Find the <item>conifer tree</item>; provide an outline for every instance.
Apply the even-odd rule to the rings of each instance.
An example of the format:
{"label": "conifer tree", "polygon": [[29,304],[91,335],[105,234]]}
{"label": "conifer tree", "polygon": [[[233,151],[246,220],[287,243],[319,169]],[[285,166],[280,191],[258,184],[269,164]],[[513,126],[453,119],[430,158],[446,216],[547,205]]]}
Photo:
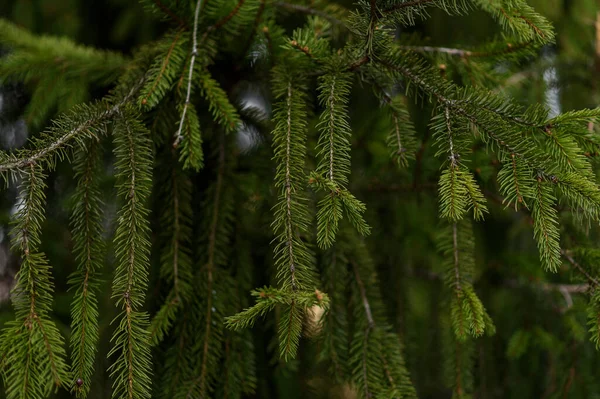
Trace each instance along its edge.
{"label": "conifer tree", "polygon": [[[600,7],[588,0],[570,2],[561,14],[544,3],[519,0],[360,0],[356,2],[239,0],[142,0],[121,6],[123,36],[138,30],[136,44],[105,49],[106,40],[76,39],[66,24],[55,36],[21,17],[43,13],[39,6],[10,1],[0,7],[0,13],[12,8],[12,17],[0,19],[0,94],[13,90],[25,97],[14,113],[27,125],[27,144],[0,151],[0,174],[5,184],[2,219],[10,222],[10,252],[16,268],[8,305],[0,304],[0,399],[65,397],[130,399],[155,398],[375,398],[596,397],[600,392],[595,373],[600,362],[600,248],[600,191],[598,172],[600,110],[595,92],[600,54]],[[458,25],[462,34],[446,37],[435,30]],[[468,40],[464,20],[479,27]],[[0,100],[0,132],[7,129]]]}

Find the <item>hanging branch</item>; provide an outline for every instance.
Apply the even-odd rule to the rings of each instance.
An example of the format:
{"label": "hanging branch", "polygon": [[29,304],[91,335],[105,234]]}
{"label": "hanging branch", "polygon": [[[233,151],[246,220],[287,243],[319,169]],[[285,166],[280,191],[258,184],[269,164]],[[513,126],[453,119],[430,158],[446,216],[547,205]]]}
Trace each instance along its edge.
{"label": "hanging branch", "polygon": [[457,291],[462,291],[461,282],[460,270],[459,265],[459,253],[457,233],[457,224],[453,222],[452,227],[453,253],[454,265],[455,282],[455,286]]}
{"label": "hanging branch", "polygon": [[597,279],[592,276],[568,253],[565,250],[561,249],[560,252],[563,257],[580,273],[588,280],[590,284],[597,288],[600,288],[600,283]]}
{"label": "hanging branch", "polygon": [[170,173],[161,173],[157,169],[156,173],[159,177],[159,181],[155,184],[156,196],[164,199],[161,203],[160,219],[167,227],[163,229],[162,246],[159,250],[161,263],[160,274],[162,280],[173,285],[163,304],[152,320],[149,331],[149,338],[152,345],[157,345],[164,339],[176,318],[181,307],[188,305],[192,292],[192,264],[190,242],[192,231],[190,224],[192,218],[191,197],[192,185],[187,175],[182,172],[177,162],[177,157],[175,149],[171,148],[165,150],[164,158],[158,160],[168,160],[171,169]]}
{"label": "hanging branch", "polygon": [[225,148],[223,135],[221,135],[221,141],[219,145],[219,152],[217,177],[213,202],[212,221],[211,219],[208,241],[208,259],[205,266],[207,277],[205,324],[204,336],[201,354],[202,359],[199,376],[194,381],[189,388],[187,396],[189,398],[196,387],[199,387],[200,396],[203,398],[207,391],[206,378],[207,374],[209,351],[209,346],[212,324],[213,306],[213,285],[215,274],[215,253],[220,209],[219,208],[222,204],[221,199],[225,169]]}
{"label": "hanging branch", "polygon": [[142,309],[148,282],[150,245],[149,238],[150,228],[148,218],[149,211],[145,206],[150,193],[152,152],[151,154],[148,132],[143,125],[136,120],[136,115],[130,111],[118,118],[114,134],[118,196],[125,201],[119,213],[118,224],[114,239],[117,264],[113,281],[113,297],[121,311],[116,320],[120,321],[112,337],[113,346],[108,356],[117,358],[109,369],[114,380],[113,398],[149,398],[151,386],[151,363],[150,348],[148,344],[148,315]]}
{"label": "hanging branch", "polygon": [[5,324],[0,341],[0,352],[3,358],[3,378],[8,382],[5,386],[7,399],[27,398],[40,399],[47,396],[54,390],[66,384],[68,377],[68,368],[65,361],[66,354],[63,345],[63,338],[51,317],[53,284],[50,267],[43,252],[37,252],[40,245],[41,225],[44,219],[45,189],[44,176],[39,165],[31,163],[24,172],[25,177],[20,186],[21,195],[19,211],[15,214],[12,247],[21,253],[22,262],[17,277],[17,282],[11,295],[15,312],[16,319]]}
{"label": "hanging branch", "polygon": [[352,262],[354,273],[359,290],[363,308],[367,319],[367,326],[364,332],[364,346],[362,358],[362,371],[365,388],[365,396],[370,399],[372,395],[369,389],[369,381],[367,369],[368,368],[367,353],[369,346],[368,344],[369,340],[369,335],[375,327],[375,323],[371,311],[371,307],[367,297],[365,288],[359,274],[357,265]]}
{"label": "hanging branch", "polygon": [[266,4],[266,0],[260,0],[259,7],[256,14],[252,28],[251,33],[248,38],[246,44],[242,53],[243,56],[246,56],[251,47],[255,37],[265,9]]}
{"label": "hanging branch", "polygon": [[69,279],[69,284],[77,289],[71,311],[72,317],[72,328],[71,343],[73,364],[72,371],[75,382],[73,388],[78,397],[85,397],[90,389],[93,370],[99,337],[99,318],[97,294],[98,290],[98,283],[96,279],[96,273],[102,267],[104,250],[101,201],[100,197],[99,176],[102,152],[99,143],[93,141],[85,151],[80,152],[74,165],[75,175],[78,179],[78,183],[75,195],[75,207],[71,215],[72,234],[74,243],[74,253],[79,264],[78,269]]}
{"label": "hanging branch", "polygon": [[180,26],[185,28],[188,29],[189,27],[187,23],[187,22],[180,18],[171,10],[166,6],[159,0],[154,0],[154,2],[159,9],[169,16],[172,20]]}
{"label": "hanging branch", "polygon": [[12,154],[0,153],[0,173],[6,177],[5,173],[22,170],[33,164],[38,164],[44,161],[52,168],[56,158],[64,156],[72,141],[81,141],[87,138],[96,138],[94,128],[115,117],[139,90],[143,82],[142,79],[130,89],[126,95],[108,109],[103,108],[108,104],[104,102],[100,102],[92,106],[83,106],[75,107],[74,110],[64,115],[54,123],[55,127],[49,129],[38,138],[32,141],[34,149],[20,150]]}
{"label": "hanging branch", "polygon": [[180,121],[179,126],[173,146],[176,149],[183,138],[182,132],[187,110],[189,105],[190,101],[192,86],[192,79],[194,68],[195,61],[198,54],[197,41],[198,24],[200,9],[204,0],[198,0],[196,4],[195,12],[194,17],[193,34],[192,38],[193,42],[190,63],[187,85],[185,102],[184,105]]}
{"label": "hanging branch", "polygon": [[336,247],[346,252],[347,260],[347,266],[352,269],[353,281],[352,292],[353,298],[358,306],[354,306],[354,330],[350,344],[349,361],[349,367],[352,372],[351,381],[366,398],[385,397],[393,398],[400,397],[416,399],[416,394],[407,371],[401,351],[399,338],[385,322],[382,299],[378,293],[377,280],[377,273],[364,243],[355,232],[349,229],[344,229],[342,233],[345,240],[339,243]]}

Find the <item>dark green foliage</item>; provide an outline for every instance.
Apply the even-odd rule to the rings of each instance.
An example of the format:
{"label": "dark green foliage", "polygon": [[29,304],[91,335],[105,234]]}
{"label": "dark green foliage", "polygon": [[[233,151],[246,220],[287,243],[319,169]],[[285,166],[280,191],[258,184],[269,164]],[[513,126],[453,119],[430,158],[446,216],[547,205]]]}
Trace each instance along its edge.
{"label": "dark green foliage", "polygon": [[[104,13],[119,15],[112,35],[85,25],[78,39],[31,34],[42,29],[38,2],[8,2],[0,12],[10,9],[17,24],[0,19],[0,90],[22,90],[28,98],[15,113],[24,115],[29,141],[23,148],[0,151],[0,172],[10,193],[16,183],[19,194],[15,202],[8,195],[2,202],[12,220],[12,269],[16,270],[10,309],[0,308],[0,372],[3,384],[0,399],[40,399],[50,397],[128,398],[395,398],[595,397],[600,391],[595,373],[600,345],[600,302],[599,253],[600,191],[598,171],[600,109],[595,108],[600,46],[591,22],[599,7],[589,0],[537,2],[540,12],[523,0],[361,0],[357,2],[232,0],[149,0],[82,5],[99,22]],[[74,8],[57,25],[85,14],[76,0],[56,0]],[[586,26],[576,34],[555,34],[550,18],[562,33],[562,12],[569,26]],[[10,125],[0,113],[0,133]],[[0,91],[0,112],[4,112],[4,91]]]}
{"label": "dark green foliage", "polygon": [[117,196],[123,204],[118,216],[118,222],[114,240],[115,246],[116,267],[112,290],[119,314],[114,321],[116,327],[112,340],[113,346],[108,356],[116,358],[110,370],[113,381],[113,397],[143,398],[150,397],[151,375],[150,347],[148,343],[148,314],[142,310],[147,287],[150,245],[147,201],[150,193],[151,181],[151,150],[147,129],[136,120],[136,115],[130,110],[126,110],[116,121],[113,134],[115,145]]}
{"label": "dark green foliage", "polygon": [[21,253],[23,258],[16,285],[13,289],[12,298],[16,319],[8,323],[2,332],[3,373],[7,398],[45,397],[58,388],[68,386],[68,368],[65,357],[64,339],[51,318],[53,284],[50,266],[44,253],[39,252],[41,227],[44,217],[45,185],[44,176],[39,167],[31,164],[23,175],[23,180],[21,184],[20,208],[15,217],[15,227],[13,239],[13,248]]}
{"label": "dark green foliage", "polygon": [[[71,217],[75,255],[79,265],[78,269],[70,278],[69,283],[75,290],[76,299],[72,305],[72,332],[71,339],[73,388],[78,396],[85,397],[89,391],[93,373],[93,369],[99,336],[99,325],[98,296],[99,284],[96,276],[103,264],[104,254],[104,245],[102,237],[102,206],[99,179],[101,172],[102,151],[99,143],[91,141],[87,153],[80,152],[74,164],[75,173],[78,178],[78,185],[73,199],[74,207]],[[81,388],[74,383],[78,378],[84,382]]]}

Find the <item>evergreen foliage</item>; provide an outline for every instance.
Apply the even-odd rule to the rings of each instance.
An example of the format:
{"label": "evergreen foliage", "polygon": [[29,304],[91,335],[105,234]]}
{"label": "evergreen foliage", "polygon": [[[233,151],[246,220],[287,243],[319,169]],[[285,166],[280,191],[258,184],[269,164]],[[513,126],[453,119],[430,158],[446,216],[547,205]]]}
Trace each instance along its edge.
{"label": "evergreen foliage", "polygon": [[[504,380],[521,381],[524,355],[551,362],[550,373],[529,365],[536,376],[556,380],[556,371],[572,373],[561,384],[563,397],[593,397],[600,392],[592,372],[599,358],[589,347],[600,348],[600,294],[599,259],[600,186],[597,179],[600,112],[592,100],[561,113],[538,98],[518,98],[528,91],[511,89],[513,77],[561,67],[563,59],[548,67],[543,56],[560,42],[550,21],[524,0],[362,0],[349,4],[320,1],[271,2],[264,0],[140,0],[140,14],[156,31],[130,54],[80,45],[68,38],[36,34],[0,18],[0,85],[24,90],[30,98],[23,111],[30,138],[24,148],[0,151],[0,172],[9,191],[16,185],[19,193],[12,214],[12,253],[20,261],[11,294],[12,309],[1,313],[0,370],[6,399],[39,399],[56,396],[131,398],[358,397],[362,398],[493,397],[560,397],[555,387],[542,392],[538,380],[516,395]],[[496,28],[486,27],[486,38],[461,48],[438,46],[424,38],[428,21],[460,21],[468,18],[496,21]],[[51,224],[62,219],[62,197],[68,197],[65,255],[52,250]],[[600,58],[600,40],[596,38],[596,67]],[[567,307],[552,307],[558,296]],[[542,78],[543,95],[552,89]]]}

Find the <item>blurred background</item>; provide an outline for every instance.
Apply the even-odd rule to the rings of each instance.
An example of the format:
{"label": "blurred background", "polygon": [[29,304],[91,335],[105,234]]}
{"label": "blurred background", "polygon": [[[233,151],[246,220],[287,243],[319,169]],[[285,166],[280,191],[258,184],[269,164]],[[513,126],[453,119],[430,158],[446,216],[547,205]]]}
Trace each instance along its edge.
{"label": "blurred background", "polygon": [[[545,284],[569,282],[567,271],[550,277],[542,271],[527,219],[505,211],[498,203],[486,223],[477,227],[477,260],[485,264],[475,286],[496,324],[498,336],[477,343],[476,397],[482,398],[600,398],[600,357],[589,340],[586,329],[585,296],[577,292],[564,292]],[[374,234],[368,239],[379,270],[391,322],[404,339],[408,367],[421,398],[445,398],[449,391],[443,387],[442,353],[437,349],[440,287],[436,266],[440,263],[433,240],[437,224],[437,202],[435,195],[439,162],[431,160],[436,149],[427,145],[430,108],[415,104],[411,109],[425,161],[417,168],[399,172],[390,163],[385,143],[386,127],[381,113],[374,111],[375,97],[357,87],[352,102],[354,144],[352,184],[368,207],[367,221],[373,225]],[[556,45],[546,47],[534,58],[491,65],[470,64],[469,60],[433,55],[431,61],[463,85],[479,84],[512,96],[524,104],[545,103],[552,113],[600,105],[597,86],[600,81],[600,4],[595,0],[529,0],[529,4],[553,22],[557,35]],[[0,16],[37,34],[66,36],[81,44],[131,54],[136,47],[156,39],[170,27],[147,12],[134,0],[1,0]],[[56,287],[55,316],[65,336],[69,336],[69,295],[66,278],[76,267],[70,251],[69,203],[74,184],[70,167],[63,162],[48,180],[48,205],[42,246],[53,266]],[[44,98],[32,98],[32,88],[15,82],[0,85],[0,148],[7,151],[21,146],[75,100],[53,102],[51,107],[43,110]],[[410,44],[472,48],[499,34],[500,29],[488,15],[476,10],[467,16],[451,16],[432,10],[430,18],[398,32]],[[17,189],[11,185],[0,193],[0,326],[13,317],[8,296],[19,262],[10,252],[9,222],[17,201]],[[270,104],[262,84],[239,75],[224,85],[239,105],[269,116]],[[258,367],[259,388],[256,397],[317,397],[316,393],[305,393],[284,372]],[[269,153],[268,144],[259,137],[268,137],[268,123],[246,124],[238,133],[238,144],[247,164]],[[111,196],[114,181],[109,167],[103,182],[106,191],[107,231],[111,231],[115,205]],[[483,182],[495,171],[488,157],[474,157],[472,167]],[[280,23],[290,32],[303,23],[305,15],[287,12],[282,13]],[[101,310],[104,329],[108,329],[113,313],[107,282]],[[94,87],[75,101],[83,101],[104,96],[110,87]],[[485,68],[487,74],[481,82],[470,81],[469,68]],[[219,59],[211,69],[232,71],[231,59]],[[93,387],[91,397],[105,397],[106,383]],[[314,383],[318,392],[318,379],[302,371],[299,378]],[[240,68],[250,68],[254,57],[247,56]],[[257,287],[269,278],[258,276]],[[106,346],[110,334],[101,333]],[[270,257],[266,250],[254,255]],[[105,373],[105,367],[99,367],[99,375]],[[352,9],[351,1],[341,4]],[[263,216],[268,226],[268,211]],[[230,78],[221,74],[221,82]]]}

